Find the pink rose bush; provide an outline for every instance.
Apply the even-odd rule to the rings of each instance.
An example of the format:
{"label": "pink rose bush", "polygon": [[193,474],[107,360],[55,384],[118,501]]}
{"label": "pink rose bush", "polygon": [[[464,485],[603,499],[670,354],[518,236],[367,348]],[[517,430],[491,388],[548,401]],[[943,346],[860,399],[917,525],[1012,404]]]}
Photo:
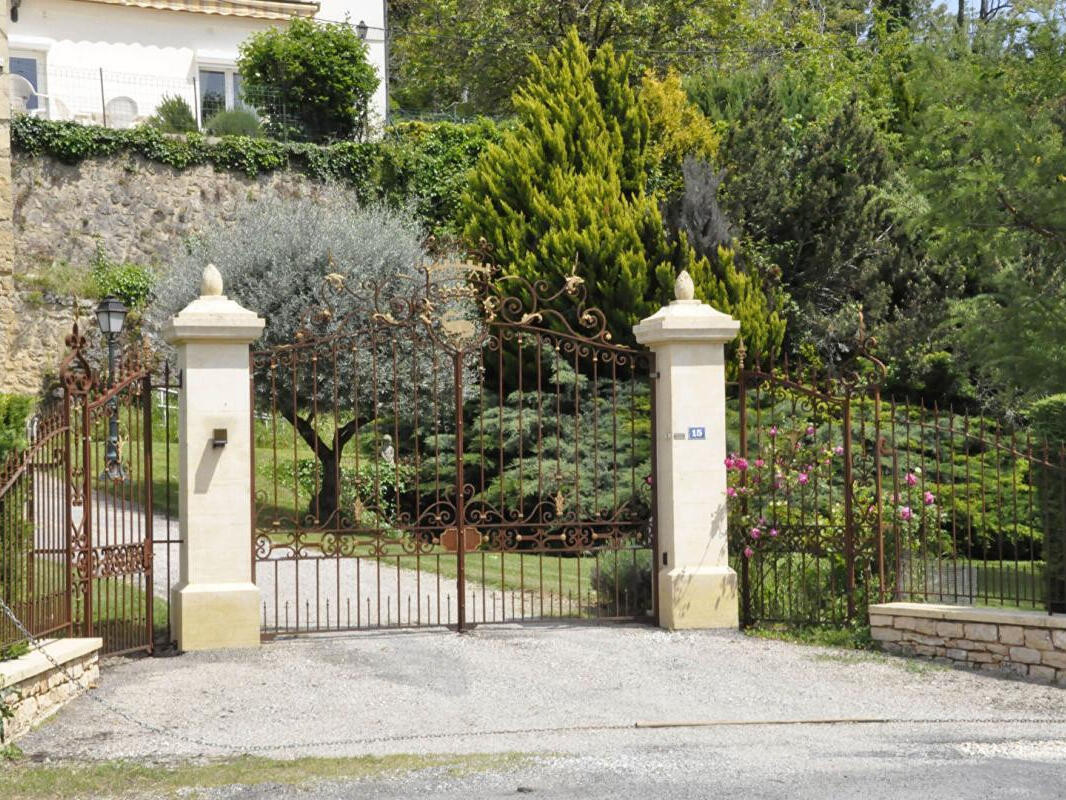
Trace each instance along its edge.
{"label": "pink rose bush", "polygon": [[[827,532],[844,528],[844,469],[845,449],[842,445],[819,440],[818,429],[814,422],[803,422],[790,432],[778,424],[765,429],[757,451],[744,455],[731,452],[724,461],[727,472],[727,494],[734,551],[750,559],[761,549],[782,541],[785,548],[800,549],[797,542],[789,542],[789,529],[799,529],[800,535],[815,528]],[[939,520],[935,487],[925,487],[920,467],[903,469],[895,481],[882,464],[881,520],[886,532],[894,526],[936,525]],[[853,474],[853,502],[856,523],[859,527],[876,525],[877,500],[873,477]]]}

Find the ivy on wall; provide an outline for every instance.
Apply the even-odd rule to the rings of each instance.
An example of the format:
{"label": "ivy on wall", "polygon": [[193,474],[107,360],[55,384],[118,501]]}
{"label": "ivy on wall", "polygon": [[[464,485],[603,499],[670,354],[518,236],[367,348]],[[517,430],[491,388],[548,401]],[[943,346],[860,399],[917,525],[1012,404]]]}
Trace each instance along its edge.
{"label": "ivy on wall", "polygon": [[209,139],[197,132],[175,137],[148,125],[119,130],[17,115],[12,121],[11,139],[14,152],[30,156],[45,156],[73,165],[89,159],[131,154],[180,170],[207,164],[218,170],[238,172],[250,177],[286,169],[296,171],[315,179],[341,181],[354,189],[362,201],[383,201],[397,206],[411,201],[429,230],[450,230],[468,174],[486,144],[500,140],[500,126],[488,120],[465,123],[441,122],[407,122],[388,127],[381,139],[368,142],[347,141],[322,145],[237,136]]}

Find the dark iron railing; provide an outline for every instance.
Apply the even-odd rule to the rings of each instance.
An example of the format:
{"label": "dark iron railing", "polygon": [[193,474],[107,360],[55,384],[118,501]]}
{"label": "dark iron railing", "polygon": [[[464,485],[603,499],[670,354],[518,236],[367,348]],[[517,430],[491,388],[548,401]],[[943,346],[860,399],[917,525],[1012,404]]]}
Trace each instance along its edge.
{"label": "dark iron railing", "polygon": [[1066,611],[1066,454],[1061,443],[1038,442],[1028,430],[978,415],[895,401],[881,397],[881,371],[874,358],[862,367],[828,376],[782,367],[741,366],[733,394],[738,420],[729,458],[731,552],[740,576],[743,622],[838,623],[861,618],[869,603],[894,600]]}

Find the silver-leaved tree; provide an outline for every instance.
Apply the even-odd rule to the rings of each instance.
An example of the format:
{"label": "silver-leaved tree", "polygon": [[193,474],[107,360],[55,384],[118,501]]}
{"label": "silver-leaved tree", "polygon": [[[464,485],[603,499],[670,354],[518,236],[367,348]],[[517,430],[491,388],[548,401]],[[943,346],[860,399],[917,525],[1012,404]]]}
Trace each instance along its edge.
{"label": "silver-leaved tree", "polygon": [[380,319],[380,311],[411,315],[418,301],[421,266],[426,259],[418,223],[406,213],[378,207],[360,208],[351,196],[338,189],[317,200],[268,198],[243,203],[231,224],[207,229],[176,257],[158,285],[149,318],[155,331],[195,297],[204,265],[214,263],[223,277],[225,294],[267,320],[263,338],[252,346],[257,353],[255,383],[257,411],[287,419],[316,458],[315,490],[303,512],[324,524],[338,513],[340,463],[345,446],[388,408],[395,415],[407,398],[419,396],[409,384],[412,362],[423,360],[428,352],[414,325],[394,333]]}

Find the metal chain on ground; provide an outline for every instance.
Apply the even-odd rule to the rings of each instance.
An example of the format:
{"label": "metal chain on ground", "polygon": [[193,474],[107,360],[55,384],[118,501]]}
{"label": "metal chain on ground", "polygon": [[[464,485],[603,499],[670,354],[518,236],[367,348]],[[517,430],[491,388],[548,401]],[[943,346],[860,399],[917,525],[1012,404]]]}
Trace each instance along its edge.
{"label": "metal chain on ground", "polygon": [[0,609],[35,648],[70,682],[82,690],[87,698],[121,719],[149,732],[188,744],[242,754],[286,750],[377,744],[406,741],[454,739],[476,736],[648,730],[670,728],[714,727],[741,727],[787,725],[891,724],[1043,724],[1066,725],[1066,719],[1006,718],[934,719],[930,718],[900,719],[874,717],[764,720],[721,720],[579,725],[570,726],[408,734],[263,745],[239,745],[212,741],[179,733],[173,728],[165,728],[149,723],[110,703],[90,691],[88,684],[77,679],[42,646],[42,641],[31,633],[0,597]]}

